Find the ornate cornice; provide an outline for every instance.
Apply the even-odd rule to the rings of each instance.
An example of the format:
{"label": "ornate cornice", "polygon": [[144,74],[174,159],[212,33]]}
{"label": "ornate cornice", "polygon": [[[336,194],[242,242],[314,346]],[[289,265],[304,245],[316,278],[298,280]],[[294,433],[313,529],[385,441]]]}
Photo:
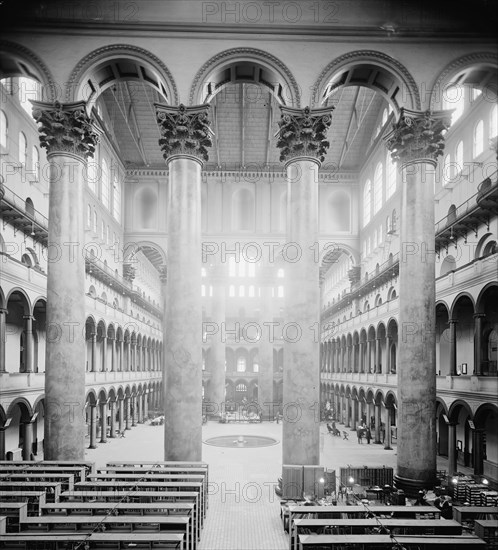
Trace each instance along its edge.
{"label": "ornate cornice", "polygon": [[0,40],[0,51],[5,51],[11,54],[18,55],[24,58],[26,65],[30,65],[35,67],[34,73],[38,73],[42,81],[42,99],[49,101],[53,101],[62,96],[62,91],[56,83],[51,72],[45,63],[37,55],[27,48],[19,44],[4,40]]}
{"label": "ornate cornice", "polygon": [[247,56],[256,61],[269,65],[280,72],[284,77],[292,94],[293,105],[299,106],[301,101],[300,88],[291,72],[285,64],[276,57],[264,51],[253,48],[236,48],[220,52],[204,63],[195,76],[190,90],[189,99],[189,104],[193,105],[196,101],[204,79],[211,73],[216,66],[228,61],[234,62],[239,61],[247,61]]}
{"label": "ornate cornice", "polygon": [[208,117],[209,105],[204,105],[192,107],[187,107],[182,104],[176,107],[171,107],[155,103],[156,113],[156,119],[162,136],[159,140],[159,144],[163,153],[163,157],[167,160],[174,155],[186,155],[195,157],[202,161],[208,161],[209,158],[207,148],[212,145],[210,123]]}
{"label": "ornate cornice", "polygon": [[107,59],[112,55],[116,56],[120,55],[124,57],[131,56],[137,56],[157,67],[165,79],[167,86],[171,93],[169,100],[171,104],[177,104],[179,100],[177,88],[171,72],[159,58],[147,50],[133,45],[125,44],[116,44],[102,47],[90,53],[78,62],[71,74],[66,85],[66,101],[78,99],[76,95],[77,87],[83,74],[93,65],[102,60]]}
{"label": "ornate cornice", "polygon": [[99,134],[91,119],[87,114],[85,102],[81,102],[62,104],[58,102],[52,103],[47,103],[32,101],[33,107],[33,115],[36,121],[40,126],[40,145],[47,149],[47,153],[64,152],[73,154],[86,159],[94,155],[95,147],[99,140]]}
{"label": "ornate cornice", "polygon": [[444,133],[449,127],[451,123],[451,111],[428,111],[423,112],[401,109],[399,120],[393,124],[393,129],[384,139],[394,161],[399,161],[403,163],[414,162],[422,160],[436,162],[438,156],[442,155],[444,150]]}
{"label": "ornate cornice", "polygon": [[432,93],[430,99],[430,108],[432,109],[436,103],[436,99],[443,89],[445,85],[449,83],[448,80],[456,73],[474,65],[485,63],[494,65],[495,72],[498,66],[498,54],[491,52],[479,52],[463,56],[453,61],[446,66],[436,79],[432,87]]}
{"label": "ornate cornice", "polygon": [[404,65],[389,55],[373,50],[360,50],[347,53],[337,58],[331,62],[323,69],[312,88],[311,106],[320,102],[319,92],[328,82],[336,72],[344,66],[352,62],[356,62],[356,64],[364,64],[370,61],[375,64],[384,66],[387,72],[394,73],[398,79],[403,81],[412,98],[412,107],[416,109],[421,109],[421,104],[419,90],[417,85],[414,79]]}
{"label": "ornate cornice", "polygon": [[332,113],[333,107],[322,109],[312,110],[308,107],[301,109],[293,109],[285,107],[281,107],[282,116],[279,122],[279,129],[277,142],[277,146],[280,150],[280,162],[287,162],[297,157],[311,157],[323,162],[325,155],[330,144],[326,139],[326,135],[332,121]]}

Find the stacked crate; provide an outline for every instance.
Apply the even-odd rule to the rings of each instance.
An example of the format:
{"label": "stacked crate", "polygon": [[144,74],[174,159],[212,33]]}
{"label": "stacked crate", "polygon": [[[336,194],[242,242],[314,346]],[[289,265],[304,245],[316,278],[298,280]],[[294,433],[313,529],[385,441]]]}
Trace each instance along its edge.
{"label": "stacked crate", "polygon": [[465,500],[470,503],[471,506],[481,506],[481,492],[487,488],[487,486],[483,484],[472,483],[468,483],[465,488]]}
{"label": "stacked crate", "polygon": [[496,491],[481,491],[480,496],[480,506],[498,506],[498,492]]}

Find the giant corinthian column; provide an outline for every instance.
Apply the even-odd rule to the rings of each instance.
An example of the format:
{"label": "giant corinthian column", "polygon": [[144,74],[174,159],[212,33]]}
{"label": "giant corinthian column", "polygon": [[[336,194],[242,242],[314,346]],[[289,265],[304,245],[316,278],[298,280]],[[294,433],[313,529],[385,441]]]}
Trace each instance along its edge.
{"label": "giant corinthian column", "polygon": [[47,330],[45,388],[45,442],[44,457],[48,460],[83,460],[85,431],[84,409],[85,403],[85,342],[84,338],[85,316],[85,261],[82,253],[84,242],[84,190],[87,158],[93,156],[99,135],[86,112],[86,104],[82,102],[68,104],[33,102],[33,115],[39,126],[41,146],[47,149],[47,158],[50,164],[48,255],[47,274]]}
{"label": "giant corinthian column", "polygon": [[200,298],[201,280],[201,171],[204,161],[208,160],[207,149],[211,144],[207,105],[195,107],[172,107],[156,104],[157,120],[162,137],[159,142],[169,169],[168,210],[168,256],[164,334],[165,349],[164,362],[165,460],[201,461],[202,447],[202,307]]}
{"label": "giant corinthian column", "polygon": [[320,390],[319,335],[320,306],[319,271],[319,259],[316,254],[318,241],[318,170],[329,146],[325,136],[331,123],[332,108],[316,110],[283,108],[277,145],[281,149],[280,161],[285,163],[287,174],[287,237],[282,256],[285,263],[285,311],[283,397],[283,465],[319,465]]}
{"label": "giant corinthian column", "polygon": [[392,132],[385,138],[393,159],[397,161],[402,175],[402,195],[400,240],[401,244],[399,277],[400,283],[399,312],[400,341],[398,360],[398,425],[396,486],[409,494],[417,493],[421,488],[433,486],[436,480],[436,440],[435,417],[436,381],[435,350],[435,240],[434,217],[434,174],[438,156],[443,153],[444,145],[443,133],[450,126],[449,112],[420,112],[402,109],[398,120],[393,126]]}

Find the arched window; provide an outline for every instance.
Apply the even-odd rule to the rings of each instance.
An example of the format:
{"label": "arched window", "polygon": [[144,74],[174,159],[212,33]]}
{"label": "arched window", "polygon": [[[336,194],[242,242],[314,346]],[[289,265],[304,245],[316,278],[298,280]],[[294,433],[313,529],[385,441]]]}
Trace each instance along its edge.
{"label": "arched window", "polygon": [[110,203],[110,176],[108,164],[106,159],[102,159],[101,187],[101,200],[105,208],[109,209]]}
{"label": "arched window", "polygon": [[19,136],[19,152],[18,159],[21,164],[24,165],[26,164],[27,154],[27,149],[28,145],[27,143],[27,139],[24,133],[20,131]]}
{"label": "arched window", "polygon": [[121,218],[121,183],[118,178],[117,174],[115,174],[113,186],[113,215],[116,221],[120,222]]}
{"label": "arched window", "polygon": [[442,167],[442,183],[443,187],[445,187],[450,183],[451,179],[451,156],[449,153],[445,155]]}
{"label": "arched window", "polygon": [[97,214],[96,210],[94,210],[93,215],[93,230],[96,234],[97,232],[97,227],[98,223]]}
{"label": "arched window", "polygon": [[20,103],[23,108],[29,116],[32,116],[32,105],[29,100],[38,100],[39,98],[40,85],[39,82],[33,79],[24,77],[19,77],[18,86],[18,95]]}
{"label": "arched window", "polygon": [[241,261],[239,261],[238,270],[238,276],[241,277],[245,277],[246,275],[246,263],[244,259],[241,259]]}
{"label": "arched window", "polygon": [[234,297],[235,295],[235,287],[234,285],[230,285],[229,288],[229,297]]}
{"label": "arched window", "polygon": [[205,285],[201,285],[201,296],[204,297],[206,296],[206,287]]}
{"label": "arched window", "polygon": [[86,174],[86,178],[88,186],[93,193],[97,195],[97,183],[99,179],[101,173],[101,169],[99,165],[99,149],[100,148],[96,147],[94,152],[93,159],[90,158],[87,163]]}
{"label": "arched window", "polygon": [[246,370],[246,358],[243,356],[238,356],[237,361],[237,372],[245,372]]}
{"label": "arched window", "polygon": [[363,226],[365,226],[369,223],[371,216],[371,181],[367,180],[364,187],[363,194]]}
{"label": "arched window", "polygon": [[452,271],[456,270],[456,261],[454,257],[450,255],[443,260],[440,270],[440,276],[443,276]]}
{"label": "arched window", "polygon": [[31,198],[28,197],[25,201],[25,210],[27,214],[33,217],[34,215],[34,204]]}
{"label": "arched window", "polygon": [[494,105],[493,109],[491,110],[489,127],[489,137],[492,138],[497,136],[498,134],[498,106]]}
{"label": "arched window", "polygon": [[243,383],[239,383],[241,384],[237,384],[236,388],[236,392],[246,392],[247,390],[247,386]]}
{"label": "arched window", "polygon": [[90,228],[91,228],[92,220],[92,209],[90,205],[88,203],[87,208],[87,227]]}
{"label": "arched window", "polygon": [[40,177],[40,164],[39,151],[37,147],[33,145],[32,152],[32,171],[35,176],[37,181],[39,181]]}
{"label": "arched window", "polygon": [[247,189],[240,189],[235,191],[232,198],[232,224],[233,230],[254,230],[254,195]]}
{"label": "arched window", "polygon": [[25,253],[26,254],[23,254],[21,258],[21,262],[22,264],[27,266],[28,267],[32,267],[33,265],[32,259],[31,259],[30,255]]}
{"label": "arched window", "polygon": [[382,206],[383,184],[383,166],[381,162],[379,162],[376,167],[374,175],[374,180],[373,193],[374,197],[373,204],[373,208],[374,214],[378,212]]}
{"label": "arched window", "polygon": [[464,156],[463,145],[463,141],[460,141],[457,145],[455,152],[455,156],[456,172],[458,175],[463,169],[463,160]]}
{"label": "arched window", "polygon": [[240,285],[239,288],[239,297],[244,297],[245,295],[245,287],[244,285]]}
{"label": "arched window", "polygon": [[396,190],[397,182],[397,167],[396,162],[392,160],[391,152],[388,152],[386,159],[386,199],[390,198],[394,194]]}
{"label": "arched window", "polygon": [[277,289],[277,297],[282,298],[284,297],[284,287],[283,285],[279,285]]}
{"label": "arched window", "polygon": [[393,233],[396,231],[397,227],[397,214],[395,209],[393,209],[391,217],[391,232]]}
{"label": "arched window", "polygon": [[277,274],[277,278],[283,278],[284,276],[284,271],[281,267],[279,270],[278,268]]}
{"label": "arched window", "polygon": [[0,146],[3,148],[7,148],[8,130],[8,121],[6,116],[3,110],[0,110]]}
{"label": "arched window", "polygon": [[379,245],[382,244],[383,240],[383,227],[382,223],[379,227],[378,236],[378,243]]}
{"label": "arched window", "polygon": [[255,295],[255,287],[252,285],[250,285],[248,291],[248,297],[254,297]]}
{"label": "arched window", "polygon": [[247,263],[248,277],[255,277],[255,263],[253,262],[249,262]]}
{"label": "arched window", "polygon": [[453,110],[451,122],[452,125],[460,118],[463,113],[465,104],[465,87],[456,85],[452,85],[444,90],[443,95],[443,110]]}
{"label": "arched window", "polygon": [[484,148],[484,125],[481,119],[476,125],[474,129],[473,140],[473,154],[474,158],[481,154]]}

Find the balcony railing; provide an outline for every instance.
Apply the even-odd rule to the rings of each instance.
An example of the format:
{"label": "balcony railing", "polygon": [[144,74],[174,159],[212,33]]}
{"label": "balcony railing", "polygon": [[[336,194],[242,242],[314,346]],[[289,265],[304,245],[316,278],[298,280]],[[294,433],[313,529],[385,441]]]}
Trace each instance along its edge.
{"label": "balcony railing", "polygon": [[399,271],[399,255],[398,253],[379,266],[374,273],[364,277],[358,281],[352,284],[350,292],[346,293],[340,300],[327,307],[321,314],[322,321],[328,318],[342,309],[352,301],[366,295],[372,290],[381,286],[387,281],[398,275]]}
{"label": "balcony railing", "polygon": [[477,234],[478,227],[482,224],[489,224],[490,216],[495,214],[498,207],[498,183],[497,176],[498,172],[494,172],[492,175],[481,182],[478,187],[478,191],[468,199],[457,207],[453,209],[444,217],[436,223],[435,230],[435,238],[436,252],[454,242],[459,238],[465,237],[471,229]]}
{"label": "balcony railing", "polygon": [[23,199],[6,186],[0,183],[0,216],[6,221],[11,224],[17,229],[30,236],[37,241],[46,245],[48,240],[48,218],[28,204],[25,199]]}

